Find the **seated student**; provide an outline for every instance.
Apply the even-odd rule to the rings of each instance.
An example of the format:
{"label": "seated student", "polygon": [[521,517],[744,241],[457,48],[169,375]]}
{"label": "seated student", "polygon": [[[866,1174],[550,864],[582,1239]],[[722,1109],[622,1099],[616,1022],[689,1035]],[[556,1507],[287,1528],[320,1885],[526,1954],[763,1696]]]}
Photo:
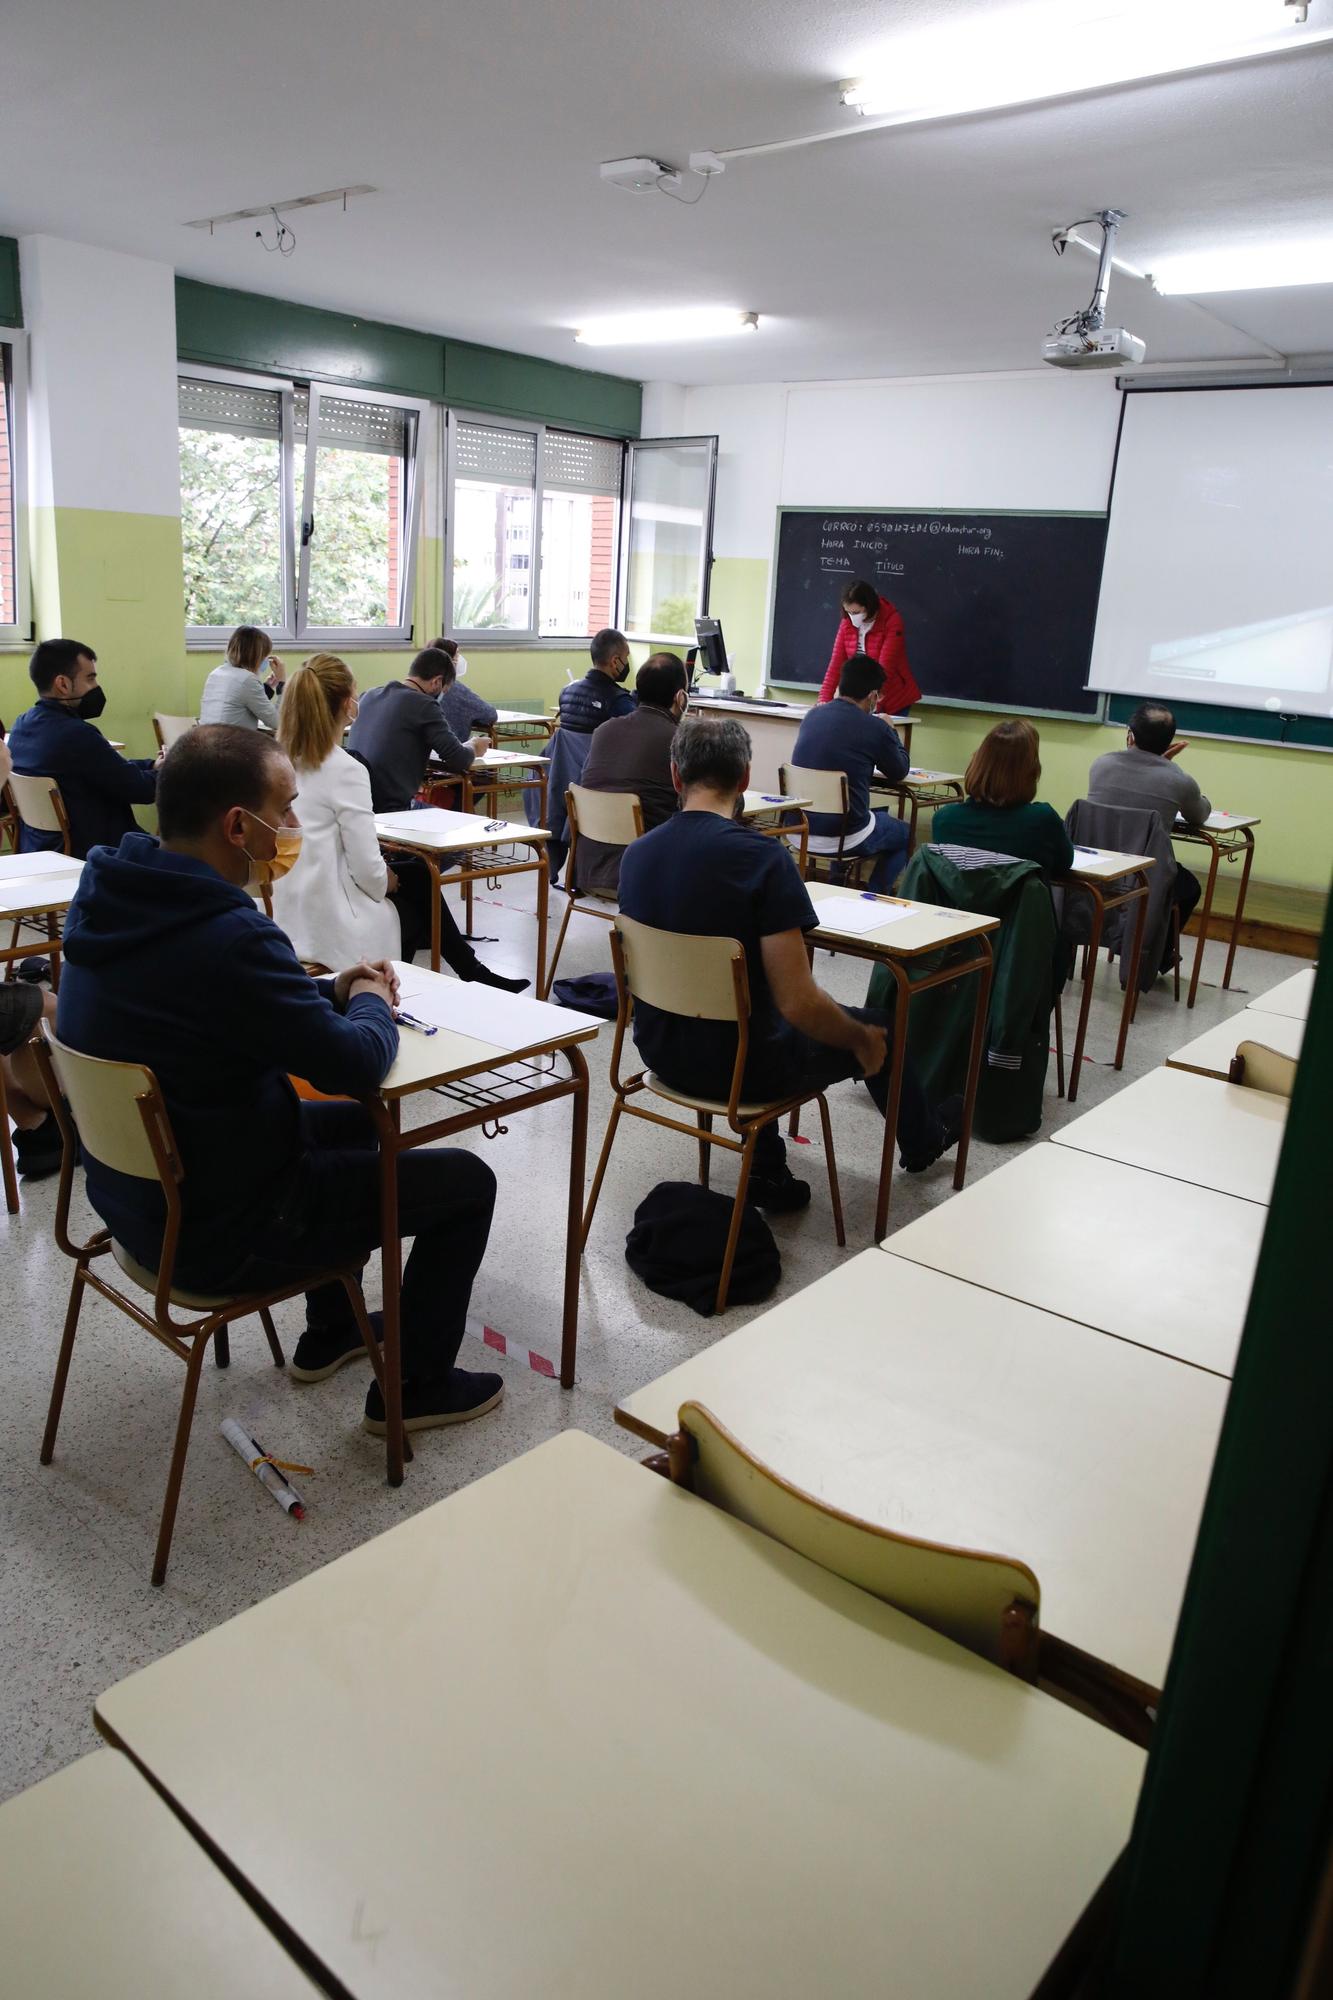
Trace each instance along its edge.
{"label": "seated student", "polygon": [[[387,866],[376,836],[368,771],[360,760],[342,747],[343,732],[357,716],[357,695],[352,671],[336,655],[316,654],[292,675],[279,719],[277,739],[295,769],[299,790],[297,805],[303,836],[299,865],[272,887],[273,913],[302,961],[333,966],[364,959],[411,959],[430,942],[431,877],[423,861],[406,856],[396,872]],[[529,985],[528,979],[507,979],[485,967],[458,929],[448,905],[441,901],[441,956],[459,978],[518,993]]]}
{"label": "seated student", "polygon": [[[59,788],[69,820],[73,855],[84,859],[95,844],[113,845],[136,826],[132,805],[152,803],[156,790],[155,761],[124,759],[91,723],[106,707],[105,691],[99,683],[96,653],[80,641],[57,639],[40,642],[31,656],[28,670],[39,699],[14,722],[8,741],[17,774],[50,777]],[[60,847],[59,836],[24,826],[20,842],[23,852]]]}
{"label": "seated student", "polygon": [[613,628],[604,628],[591,639],[589,649],[592,664],[583,679],[566,684],[560,691],[558,703],[560,728],[574,734],[590,734],[605,721],[632,713],[635,704],[634,697],[622,688],[630,672],[630,645],[623,634]]}
{"label": "seated student", "polygon": [[1004,721],[992,728],[972,756],[964,776],[966,800],[935,809],[932,837],[936,843],[967,847],[1037,862],[1049,876],[1064,875],[1073,864],[1074,848],[1060,815],[1050,805],[1034,800],[1041,773],[1038,730],[1022,718]]}
{"label": "seated student", "polygon": [[[226,663],[212,670],[205,681],[201,699],[199,721],[204,724],[221,723],[254,729],[275,729],[279,703],[286,682],[283,662],[272,654],[269,635],[255,626],[243,625],[234,630],[228,643]],[[266,662],[270,671],[261,677]]]}
{"label": "seated student", "polygon": [[[37,1064],[26,1046],[43,1014],[54,1023],[55,998],[23,980],[0,979],[0,1065],[3,1069],[8,1115],[16,1127],[15,1152],[19,1171],[27,1181],[45,1178],[59,1170],[62,1148],[59,1130],[51,1113]],[[7,783],[11,766],[7,745],[0,739],[0,790]]]}
{"label": "seated student", "polygon": [[459,651],[458,642],[438,636],[429,642],[429,649],[446,654],[454,664],[455,678],[447,684],[438,699],[438,705],[446,721],[461,741],[472,732],[488,732],[497,721],[498,710],[464,684],[463,676],[467,673],[467,660]]}
{"label": "seated student", "polygon": [[[637,709],[605,722],[595,732],[579,784],[594,791],[635,793],[640,801],[645,833],[676,813],[678,802],[671,771],[671,748],[676,728],[688,705],[687,673],[683,661],[673,652],[655,652],[636,675]],[[577,855],[578,887],[615,896],[619,878],[622,848],[581,838]]]}
{"label": "seated student", "polygon": [[[61,1041],[89,1055],[150,1066],[163,1090],[184,1170],[177,1270],[182,1287],[210,1292],[278,1285],[329,1265],[365,1260],[380,1243],[379,1161],[373,1123],[360,1104],[298,1100],[292,1072],[329,1095],[373,1092],[392,1064],[398,1044],[392,968],[363,961],[320,983],[304,974],[285,935],[256,907],[247,885],[286,873],[302,838],[291,809],[297,785],[290,761],[269,737],[227,726],[203,726],[174,743],[162,766],[158,800],[160,840],[138,831],[91,858],[67,918],[57,1028]],[[495,1176],[481,1159],[466,1151],[421,1149],[398,1160],[400,1234],[415,1238],[401,1291],[405,1419],[412,1430],[464,1421],[495,1406],[502,1392],[501,1377],[456,1369],[472,1284],[486,1247],[495,1197]],[[163,1205],[157,1185],[110,1172],[89,1154],[85,1159],[88,1200],[133,1258],[156,1270],[162,1247]],[[363,1351],[342,1287],[307,1292],[307,1324],[288,1371],[299,1381],[321,1380]],[[372,1382],[364,1427],[384,1434],[383,1398]]]}
{"label": "seated student", "polygon": [[369,689],[363,696],[346,747],[362,760],[370,775],[374,811],[378,814],[408,810],[425,778],[432,752],[446,771],[462,774],[470,769],[478,752],[490,746],[486,740],[462,743],[439,711],[438,698],[455,676],[454,661],[446,652],[427,647],[416,655],[405,679]]}
{"label": "seated student", "polygon": [[[1164,829],[1169,833],[1177,814],[1191,827],[1203,826],[1213,807],[1194,779],[1172,761],[1175,719],[1171,708],[1149,701],[1139,705],[1129,720],[1125,749],[1102,754],[1091,765],[1087,798],[1098,803],[1157,811]],[[1198,878],[1177,862],[1172,894],[1179,908],[1181,930],[1202,894]],[[1167,959],[1171,956],[1168,932]]]}
{"label": "seated student", "polygon": [[[884,808],[870,809],[869,784],[877,772],[892,783],[905,777],[911,763],[894,726],[874,712],[884,684],[884,668],[866,654],[855,654],[843,664],[836,699],[810,708],[800,726],[791,758],[793,766],[846,773],[849,831],[841,843],[844,856],[878,855],[868,881],[872,891],[888,892],[905,863],[910,834],[908,824]],[[837,852],[840,824],[837,815],[808,813],[810,853],[829,854]]]}
{"label": "seated student", "polygon": [[[743,1086],[745,1099],[766,1100],[862,1076],[882,1113],[887,1103],[886,1029],[892,1017],[883,1011],[842,1008],[815,983],[805,949],[805,933],[816,927],[817,913],[786,847],[734,818],[735,806],[749,779],[750,739],[739,721],[686,718],[674,734],[671,763],[683,810],[626,849],[621,864],[619,905],[626,916],[664,931],[735,938],[745,949],[751,1006],[749,1051]],[[669,1083],[692,1094],[726,1099],[737,1053],[732,1024],[679,1017],[636,1002],[632,1029],[640,1056]],[[961,1112],[960,1097],[929,1110],[910,1064],[904,1071],[898,1130],[901,1163],[909,1171],[923,1171],[957,1142]],[[778,1126],[765,1127],[756,1145],[750,1195],[757,1205],[776,1213],[806,1207],[810,1186],[790,1175]]]}

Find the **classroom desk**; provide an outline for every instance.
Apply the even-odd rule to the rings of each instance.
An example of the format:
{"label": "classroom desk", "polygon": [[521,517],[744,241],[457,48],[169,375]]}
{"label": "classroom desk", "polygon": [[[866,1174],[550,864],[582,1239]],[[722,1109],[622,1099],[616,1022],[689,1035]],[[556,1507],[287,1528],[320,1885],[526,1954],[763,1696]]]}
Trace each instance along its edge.
{"label": "classroom desk", "polygon": [[[885,1234],[895,1160],[895,1146],[911,999],[917,992],[973,974],[977,975],[972,1035],[964,1096],[963,1121],[956,1154],[954,1188],[961,1188],[964,1181],[993,967],[989,934],[1000,927],[996,918],[819,883],[806,884],[820,920],[819,929],[807,934],[807,944],[887,965],[895,981],[896,999],[890,1048],[890,1082],[884,1129],[874,1231],[876,1241]],[[879,930],[852,932],[838,927],[839,906],[861,910],[874,901],[884,906],[891,919]],[[912,973],[913,964],[961,943],[974,946],[970,956],[950,955],[944,964]]]}
{"label": "classroom desk", "polygon": [[918,814],[922,807],[933,810],[939,806],[964,799],[964,787],[962,774],[913,767],[899,784],[893,784],[877,778],[871,783],[872,805],[878,797],[886,796],[897,800],[897,818],[909,817],[909,839],[907,850],[909,856],[915,850]]}
{"label": "classroom desk", "polygon": [[462,777],[462,805],[465,812],[479,811],[478,801],[489,799],[496,805],[500,791],[537,792],[537,825],[543,825],[547,816],[547,775],[550,758],[538,752],[493,747],[476,757],[468,772]]}
{"label": "classroom desk", "polygon": [[502,738],[511,742],[549,740],[554,725],[552,718],[540,714],[521,711],[499,709],[489,732],[493,746],[499,747]]}
{"label": "classroom desk", "polygon": [[[796,736],[813,702],[786,701],[775,697],[758,700],[704,692],[697,684],[690,689],[690,711],[730,716],[742,721],[751,739],[752,753],[751,771],[754,783],[766,791],[778,791],[780,765],[792,763]],[[896,728],[910,757],[913,724],[907,717],[894,715],[885,718]],[[811,695],[817,695],[817,688],[811,687]]]}
{"label": "classroom desk", "polygon": [[[474,2000],[678,2000],[684,1986],[708,1996],[1025,2000],[1127,1839],[1144,1761],[1131,1745],[581,1433],[547,1442],[114,1687],[97,1702],[97,1719],[256,1890],[273,1924],[300,1938],[351,2000],[451,1994]],[[289,1802],[298,1825],[254,1809],[259,1797]],[[300,1690],[301,1727],[275,1688]]]}
{"label": "classroom desk", "polygon": [[[1232,1373],[1267,1215],[1258,1204],[1071,1148],[1040,1144],[1025,1149],[950,1202],[921,1216],[885,1240],[884,1250],[1224,1377]],[[1114,1254],[1100,1255],[1098,1247],[1114,1243]]]}
{"label": "classroom desk", "polygon": [[[440,892],[446,882],[464,886],[467,934],[472,930],[472,884],[477,880],[491,880],[508,875],[533,872],[537,875],[537,938],[536,991],[544,987],[549,876],[545,847],[550,837],[546,829],[433,807],[375,816],[376,833],[382,847],[418,855],[426,861],[432,881],[431,969],[438,972],[440,965]],[[509,845],[529,847],[531,859],[475,866],[472,859],[473,850],[494,850]],[[442,858],[455,855],[458,866],[441,869]]]}
{"label": "classroom desk", "polygon": [[1258,1012],[1304,1021],[1308,1019],[1314,988],[1316,967],[1310,966],[1295,974],[1257,997],[1246,1006],[1245,1013]]}
{"label": "classroom desk", "polygon": [[1072,1103],[1077,1097],[1092,997],[1098,971],[1100,947],[1106,912],[1137,903],[1122,1004],[1120,1025],[1113,1067],[1122,1070],[1129,1027],[1136,1009],[1143,936],[1149,892],[1148,871],[1156,865],[1154,857],[1076,845],[1073,866],[1067,875],[1053,878],[1053,886],[1086,894],[1092,906],[1091,929],[1086,947],[1079,1015],[1070,1066],[1067,1099]]}
{"label": "classroom desk", "polygon": [[196,2000],[314,2000],[320,1992],[128,1758],[105,1748],[90,1754],[0,1806],[0,1933],[5,1987],[15,2000],[69,2000],[96,1995],[99,2000],[155,2000],[187,1993]]}
{"label": "classroom desk", "polygon": [[[402,1258],[398,1228],[397,1159],[401,1153],[476,1127],[496,1126],[498,1132],[518,1112],[570,1097],[572,1118],[562,1308],[560,1382],[572,1388],[575,1374],[589,1075],[580,1044],[594,1039],[603,1024],[599,1019],[529,998],[465,983],[403,963],[396,963],[403,1009],[440,1026],[434,1037],[401,1028],[397,1058],[378,1090],[364,1100],[376,1125],[380,1144],[384,1359],[388,1478],[391,1485],[401,1485],[406,1452],[401,1423],[400,1304]],[[443,1114],[404,1132],[400,1117],[405,1099],[431,1090],[451,1107]],[[564,1055],[570,1074],[561,1076],[554,1058]]]}
{"label": "classroom desk", "polygon": [[60,920],[72,901],[82,873],[83,862],[75,857],[49,851],[29,854],[7,853],[0,857],[0,927],[11,926],[10,943],[0,947],[0,967],[34,955],[33,941],[21,942],[18,933],[20,925],[45,923],[47,935],[43,948],[50,960],[52,990],[58,989],[61,946]]}
{"label": "classroom desk", "polygon": [[1276,1014],[1261,1015],[1258,1010],[1246,1008],[1241,1013],[1216,1024],[1166,1058],[1166,1066],[1227,1080],[1231,1063],[1241,1042],[1249,1040],[1262,1044],[1294,1059],[1300,1056],[1305,1026],[1304,1020]]}
{"label": "classroom desk", "polygon": [[1197,912],[1198,932],[1188,991],[1187,1007],[1194,1007],[1208,931],[1219,863],[1233,864],[1239,857],[1243,865],[1229,931],[1229,943],[1222,986],[1226,990],[1230,984],[1242,920],[1255,843],[1253,829],[1262,823],[1259,817],[1213,811],[1201,828],[1190,828],[1177,819],[1170,830],[1173,843],[1201,845],[1209,850],[1208,876]]}
{"label": "classroom desk", "polygon": [[[1087,1152],[1267,1206],[1285,1130],[1287,1100],[1266,1093],[1163,1066],[1119,1090],[1115,1095],[1052,1135],[1052,1144]],[[1132,1255],[1132,1245],[1118,1245],[1117,1254]]]}
{"label": "classroom desk", "polygon": [[908,1260],[869,1249],[622,1401],[616,1420],[659,1448],[677,1427],[680,1404],[692,1399],[704,1405],[773,1470],[826,1502],[898,1532],[1023,1560],[1038,1576],[1042,1631],[1103,1664],[1144,1701],[1162,1687],[1229,1385],[1219,1378]]}
{"label": "classroom desk", "polygon": [[798,844],[795,855],[802,878],[807,875],[809,827],[806,810],[813,802],[808,798],[799,796],[788,797],[780,793],[767,793],[754,789],[744,791],[740,818],[766,835],[780,839],[795,839]]}

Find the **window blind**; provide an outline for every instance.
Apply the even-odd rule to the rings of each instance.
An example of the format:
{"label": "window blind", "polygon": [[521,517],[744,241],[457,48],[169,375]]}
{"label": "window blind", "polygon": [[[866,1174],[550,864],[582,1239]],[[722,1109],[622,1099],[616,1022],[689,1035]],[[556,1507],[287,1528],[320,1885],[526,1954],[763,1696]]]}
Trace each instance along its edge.
{"label": "window blind", "polygon": [[547,430],[542,481],[546,489],[615,496],[620,495],[623,448],[618,441]]}
{"label": "window blind", "polygon": [[460,422],[456,434],[456,472],[458,477],[482,480],[492,480],[531,487],[535,485],[536,461],[536,437],[534,432]]}
{"label": "window blind", "polygon": [[179,422],[182,427],[244,435],[278,437],[281,433],[281,392],[234,384],[182,377],[178,381],[178,402]]}
{"label": "window blind", "polygon": [[[318,445],[401,457],[406,455],[409,442],[409,412],[392,406],[344,399],[325,392],[320,395]],[[298,387],[293,394],[293,427],[296,440],[304,444],[308,433],[309,391]]]}

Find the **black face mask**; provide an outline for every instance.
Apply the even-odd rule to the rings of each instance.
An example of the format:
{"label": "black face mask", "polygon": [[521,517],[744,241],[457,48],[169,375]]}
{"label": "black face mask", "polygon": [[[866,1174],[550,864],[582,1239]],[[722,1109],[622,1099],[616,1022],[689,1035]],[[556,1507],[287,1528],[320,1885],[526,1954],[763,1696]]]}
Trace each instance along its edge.
{"label": "black face mask", "polygon": [[93,721],[102,715],[106,706],[106,694],[100,686],[94,686],[83,695],[75,705],[75,713],[82,719]]}
{"label": "black face mask", "polygon": [[615,673],[613,677],[617,684],[623,684],[629,677],[631,670],[631,664],[627,660]]}

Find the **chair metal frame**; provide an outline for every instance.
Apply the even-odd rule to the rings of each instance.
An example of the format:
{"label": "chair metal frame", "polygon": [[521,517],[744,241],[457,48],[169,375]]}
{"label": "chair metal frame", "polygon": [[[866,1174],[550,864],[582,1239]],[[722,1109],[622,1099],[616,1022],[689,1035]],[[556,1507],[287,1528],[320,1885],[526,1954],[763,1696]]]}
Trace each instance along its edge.
{"label": "chair metal frame", "polygon": [[[576,911],[613,924],[618,910],[597,908],[581,902],[580,895],[586,895],[614,905],[618,903],[618,897],[608,892],[594,890],[580,891],[577,887],[576,859],[580,832],[577,814],[577,794],[589,794],[590,788],[571,784],[565,795],[569,841],[567,854],[558,890],[568,898],[541,998],[548,998],[551,991],[570,919]],[[635,840],[644,833],[641,799],[636,793],[619,792],[593,795],[627,800],[631,803]]]}
{"label": "chair metal frame", "polygon": [[152,1312],[93,1267],[98,1259],[116,1253],[112,1233],[103,1226],[81,1243],[69,1236],[69,1217],[78,1143],[76,1123],[62,1088],[58,1064],[67,1056],[80,1065],[101,1061],[67,1049],[46,1030],[37,1043],[36,1054],[64,1143],[54,1229],[57,1245],[75,1264],[40,1456],[42,1465],[51,1464],[83,1299],[91,1288],[185,1363],[186,1372],[152,1570],[152,1583],[159,1587],[165,1579],[203,1359],[212,1344],[218,1368],[230,1365],[228,1329],[232,1322],[254,1314],[261,1319],[275,1367],[286,1365],[271,1317],[271,1308],[320,1284],[341,1282],[382,1390],[382,1364],[362,1297],[357,1269],[348,1267],[308,1273],[288,1285],[226,1298],[194,1297],[203,1314],[184,1323],[172,1317],[173,1301],[192,1309],[190,1299],[175,1289],[175,1265],[182,1219],[181,1187],[185,1174],[161,1089],[152,1070],[138,1063],[100,1063],[103,1068],[139,1072],[144,1086],[135,1099],[167,1208],[162,1250],[152,1295]]}
{"label": "chair metal frame", "polygon": [[[846,1240],[830,1117],[823,1091],[805,1091],[743,1112],[742,1084],[749,1045],[750,998],[744,950],[737,940],[709,938],[707,943],[729,946],[738,1046],[724,1117],[734,1138],[712,1129],[719,1101],[692,1097],[663,1085],[645,1070],[625,1079],[621,1074],[622,1051],[633,1013],[633,994],[627,969],[621,925],[631,921],[617,915],[611,934],[611,950],[617,985],[618,1007],[610,1070],[613,1104],[583,1221],[582,1243],[585,1248],[622,1113],[694,1138],[698,1147],[700,1185],[709,1187],[710,1146],[740,1155],[738,1181],[714,1308],[720,1314],[726,1306],[758,1135],[763,1128],[812,1100],[819,1106],[837,1245],[844,1248]],[[634,1097],[647,1093],[695,1111],[695,1125],[635,1103]]]}
{"label": "chair metal frame", "polygon": [[[848,780],[845,772],[819,769],[784,763],[779,766],[779,793],[784,797],[809,796],[820,788],[797,782],[799,778],[837,780],[840,786],[841,820],[836,851],[830,854],[817,852],[809,846],[808,812],[825,810],[816,804],[806,809],[807,829],[799,851],[804,858],[802,869],[803,880],[827,880],[836,884],[844,880],[850,885],[859,886],[863,878],[863,869],[877,860],[880,856],[855,850],[844,851],[850,813]],[[828,872],[822,878],[817,869],[820,862],[827,864]],[[834,873],[839,869],[846,871],[842,877]]]}

